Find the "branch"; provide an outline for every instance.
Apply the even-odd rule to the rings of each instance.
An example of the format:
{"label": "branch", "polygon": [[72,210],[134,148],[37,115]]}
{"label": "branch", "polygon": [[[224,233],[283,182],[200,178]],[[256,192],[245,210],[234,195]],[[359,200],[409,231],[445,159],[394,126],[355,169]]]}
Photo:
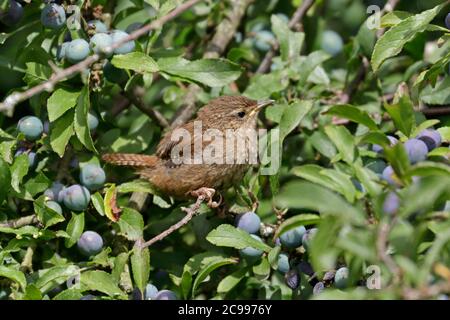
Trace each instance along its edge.
{"label": "branch", "polygon": [[[16,92],[6,97],[2,103],[0,103],[0,111],[10,111],[17,104],[32,97],[37,94],[44,91],[52,91],[55,85],[59,82],[88,68],[92,64],[99,60],[101,56],[97,54],[93,54],[82,61],[70,67],[53,73],[47,81],[42,83],[23,92]],[[105,50],[110,52],[127,42],[136,39],[152,30],[161,28],[166,23],[171,20],[172,20],[195,4],[202,0],[188,0],[166,15],[154,21],[131,33],[130,35],[115,43],[110,47]]]}
{"label": "branch", "polygon": [[383,222],[379,227],[378,235],[376,241],[377,253],[379,257],[386,265],[390,271],[393,275],[393,282],[396,283],[400,282],[401,271],[395,262],[390,256],[387,252],[387,245],[390,231],[392,227],[396,221],[396,217],[389,223]]}
{"label": "branch", "polygon": [[[203,58],[217,58],[222,55],[230,41],[231,41],[239,25],[241,20],[245,14],[247,7],[255,0],[230,0],[230,10],[225,14],[226,16],[217,27],[214,35],[207,47],[207,49],[203,55]],[[195,103],[197,98],[197,94],[201,91],[199,86],[192,84],[188,87],[188,91],[186,95],[184,107],[180,109],[180,111],[176,113],[171,122],[170,128],[175,128],[183,124],[189,120],[195,112]]]}
{"label": "branch", "polygon": [[165,128],[169,127],[169,123],[161,113],[155,109],[146,105],[142,99],[143,94],[142,89],[143,88],[135,88],[132,93],[130,92],[125,92],[125,96],[142,112],[147,115],[159,125],[160,127]]}
{"label": "branch", "polygon": [[[300,24],[308,10],[311,8],[315,1],[316,0],[304,0],[298,8],[287,25],[291,30],[299,24]],[[256,73],[266,73],[269,69],[273,58],[275,54],[279,49],[278,41],[266,54],[263,60],[257,69]]]}
{"label": "branch", "polygon": [[180,209],[185,212],[186,212],[186,216],[178,222],[159,234],[148,241],[143,243],[136,244],[142,249],[150,246],[154,243],[161,240],[188,223],[198,212],[203,201],[205,201],[206,197],[205,195],[200,195],[194,204],[187,208],[183,207]]}
{"label": "branch", "polygon": [[31,215],[12,220],[9,220],[5,222],[1,223],[0,222],[0,227],[7,228],[12,228],[14,229],[22,227],[28,225],[34,224],[38,222],[38,221],[37,217],[33,214],[34,215]]}

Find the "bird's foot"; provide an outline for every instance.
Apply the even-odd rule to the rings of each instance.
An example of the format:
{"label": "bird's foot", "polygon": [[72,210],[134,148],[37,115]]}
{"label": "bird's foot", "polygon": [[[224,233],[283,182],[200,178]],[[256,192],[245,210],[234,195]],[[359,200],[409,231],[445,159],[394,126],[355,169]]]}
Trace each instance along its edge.
{"label": "bird's foot", "polygon": [[190,195],[195,197],[197,198],[201,198],[207,202],[208,207],[212,208],[216,208],[221,204],[222,200],[222,197],[219,193],[219,197],[220,197],[218,202],[214,201],[213,200],[213,196],[215,195],[216,191],[216,190],[212,188],[202,187],[198,189],[190,192]]}

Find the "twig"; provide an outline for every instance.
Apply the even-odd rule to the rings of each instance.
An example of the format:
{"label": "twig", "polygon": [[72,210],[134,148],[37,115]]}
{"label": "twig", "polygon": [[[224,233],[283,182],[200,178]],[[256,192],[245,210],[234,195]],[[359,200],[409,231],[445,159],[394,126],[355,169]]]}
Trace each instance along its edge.
{"label": "twig", "polygon": [[[315,1],[313,0],[304,0],[298,8],[292,17],[288,24],[289,28],[292,29],[298,24],[300,24],[307,11],[311,8]],[[259,66],[256,73],[266,73],[269,69],[273,58],[275,54],[279,50],[279,45],[277,42],[266,54],[263,60]]]}
{"label": "twig", "polygon": [[31,215],[12,220],[9,220],[5,222],[1,223],[0,222],[0,227],[8,228],[12,228],[14,229],[22,227],[27,225],[31,225],[37,223],[38,221],[37,217],[33,214],[34,215]]}
{"label": "twig", "polygon": [[140,248],[145,248],[150,246],[154,243],[161,240],[188,223],[198,212],[203,201],[205,201],[206,197],[205,195],[200,195],[194,204],[187,208],[183,207],[180,209],[185,212],[186,212],[186,216],[178,222],[159,234],[148,241],[143,243],[139,243]]}
{"label": "twig", "polygon": [[[254,0],[229,0],[230,10],[226,13],[226,17],[220,23],[217,27],[213,37],[207,46],[205,53],[203,54],[203,58],[217,58],[222,54],[233,37],[245,13],[247,8]],[[195,103],[197,99],[197,95],[200,91],[200,87],[193,84],[188,87],[188,91],[185,98],[184,106],[174,116],[171,122],[171,128],[175,128],[183,124],[189,120],[196,110]]]}
{"label": "twig", "polygon": [[446,106],[448,107],[442,107],[428,108],[424,109],[418,111],[424,114],[424,115],[428,117],[439,116],[449,115],[450,113],[450,106]]}
{"label": "twig", "polygon": [[146,105],[143,101],[142,98],[143,94],[142,93],[142,88],[136,88],[131,92],[125,92],[125,96],[142,112],[147,115],[159,125],[160,127],[165,128],[169,127],[169,123],[161,113],[155,109]]}
{"label": "twig", "polygon": [[414,300],[432,298],[442,293],[450,293],[450,281],[446,281],[448,282],[444,282],[436,284],[426,287],[415,289],[411,288],[407,288],[403,289],[402,296],[403,294],[404,299],[410,300]]}
{"label": "twig", "polygon": [[376,243],[377,253],[379,257],[386,265],[390,271],[393,275],[393,283],[399,283],[401,275],[401,270],[387,252],[387,247],[388,239],[391,228],[396,222],[396,217],[389,223],[382,222],[379,228]]}
{"label": "twig", "polygon": [[[34,95],[44,91],[53,91],[54,85],[70,76],[78,73],[88,68],[92,64],[100,59],[102,57],[97,54],[93,54],[82,61],[68,68],[60,70],[61,71],[52,74],[48,80],[23,92],[16,92],[6,97],[2,104],[0,102],[0,111],[9,111],[17,104],[32,97]],[[165,23],[175,18],[201,0],[188,0],[166,15],[152,22],[133,32],[128,36],[115,43],[104,51],[112,51],[127,42],[136,39],[152,30],[161,28]]]}
{"label": "twig", "polygon": [[28,271],[32,272],[33,270],[32,264],[32,260],[36,246],[35,244],[32,244],[28,247],[22,262],[20,266],[21,271]]}

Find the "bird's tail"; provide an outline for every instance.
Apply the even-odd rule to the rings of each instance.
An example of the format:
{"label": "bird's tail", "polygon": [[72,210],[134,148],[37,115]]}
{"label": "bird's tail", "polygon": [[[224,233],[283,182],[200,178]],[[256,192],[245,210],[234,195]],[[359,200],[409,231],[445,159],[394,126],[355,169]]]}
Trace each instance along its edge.
{"label": "bird's tail", "polygon": [[157,157],[155,156],[136,154],[116,153],[111,154],[105,154],[102,156],[102,160],[108,163],[121,166],[144,167],[151,167],[155,165],[157,161]]}

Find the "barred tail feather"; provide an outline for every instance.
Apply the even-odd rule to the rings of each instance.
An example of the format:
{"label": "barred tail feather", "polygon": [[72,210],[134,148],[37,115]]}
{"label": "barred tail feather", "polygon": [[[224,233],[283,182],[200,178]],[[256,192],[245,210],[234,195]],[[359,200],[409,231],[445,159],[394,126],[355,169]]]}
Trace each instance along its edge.
{"label": "barred tail feather", "polygon": [[102,156],[102,160],[108,163],[121,166],[145,167],[150,167],[154,166],[157,160],[156,156],[143,155],[137,154],[113,153],[115,154],[105,154]]}

